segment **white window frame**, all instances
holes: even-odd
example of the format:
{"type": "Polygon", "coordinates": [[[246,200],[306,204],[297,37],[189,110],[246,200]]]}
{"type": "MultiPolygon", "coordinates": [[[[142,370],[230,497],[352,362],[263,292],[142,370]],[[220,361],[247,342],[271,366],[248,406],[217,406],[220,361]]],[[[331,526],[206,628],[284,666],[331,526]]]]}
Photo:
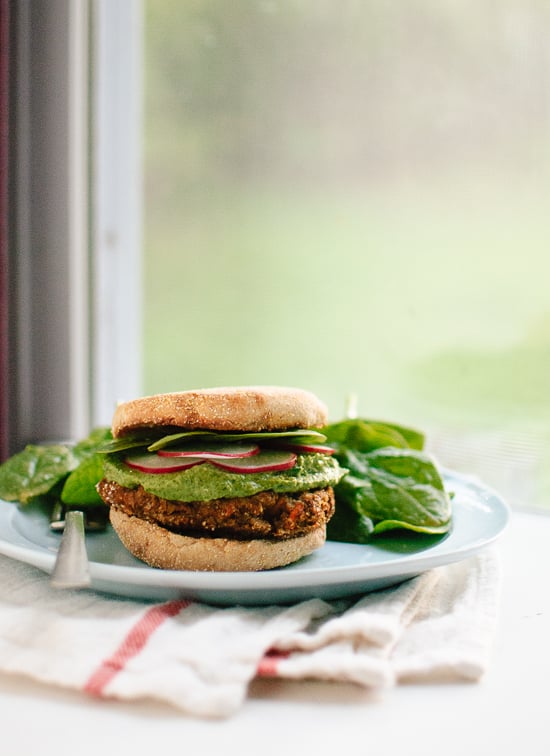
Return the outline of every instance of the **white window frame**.
{"type": "Polygon", "coordinates": [[[13,451],[34,440],[83,437],[94,425],[109,424],[116,401],[140,394],[141,381],[141,66],[142,6],[140,0],[51,0],[39,4],[28,1],[14,4],[14,20],[12,170],[10,249],[11,303],[10,319],[11,347],[10,447],[13,451]]]}
{"type": "Polygon", "coordinates": [[[143,10],[140,0],[94,0],[93,5],[93,91],[94,113],[92,122],[93,166],[92,172],[94,201],[92,273],[93,285],[93,337],[92,341],[93,367],[92,420],[93,424],[109,424],[117,401],[132,398],[141,393],[142,358],[142,268],[141,260],[142,190],[141,166],[142,144],[142,60],[143,10]]]}

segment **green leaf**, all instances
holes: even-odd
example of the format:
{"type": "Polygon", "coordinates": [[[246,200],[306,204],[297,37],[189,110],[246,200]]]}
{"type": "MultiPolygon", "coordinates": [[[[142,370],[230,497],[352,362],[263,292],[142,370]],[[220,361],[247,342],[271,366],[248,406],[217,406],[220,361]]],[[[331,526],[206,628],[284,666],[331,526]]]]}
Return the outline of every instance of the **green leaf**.
{"type": "Polygon", "coordinates": [[[338,485],[335,490],[337,499],[356,512],[373,520],[375,533],[394,528],[403,528],[426,533],[443,533],[449,530],[452,515],[450,499],[434,460],[428,455],[417,450],[386,447],[367,453],[348,451],[339,456],[339,462],[351,471],[338,485]]]}
{"type": "Polygon", "coordinates": [[[149,444],[153,443],[153,439],[133,436],[128,436],[126,437],[107,440],[99,446],[95,451],[99,454],[115,453],[134,448],[146,448],[149,444]]]}
{"type": "Polygon", "coordinates": [[[371,541],[371,537],[374,531],[374,525],[371,519],[364,515],[360,514],[350,507],[341,507],[337,506],[334,514],[327,524],[327,538],[332,541],[336,541],[350,543],[367,543],[371,541]]]}
{"type": "Polygon", "coordinates": [[[328,426],[322,430],[326,434],[328,443],[341,450],[351,449],[362,452],[369,452],[379,448],[388,447],[422,449],[424,445],[424,436],[420,431],[395,424],[364,419],[349,419],[328,426]]]}
{"type": "Polygon", "coordinates": [[[78,465],[78,460],[69,446],[60,444],[58,445],[29,445],[22,451],[11,457],[0,466],[0,498],[9,501],[17,501],[25,505],[34,498],[48,494],[62,479],[78,465]]]}
{"type": "Polygon", "coordinates": [[[156,451],[167,446],[186,440],[194,440],[198,437],[202,437],[210,441],[217,441],[221,442],[245,440],[262,440],[286,438],[290,438],[297,443],[322,443],[326,440],[326,436],[322,433],[314,430],[306,429],[296,429],[291,431],[263,432],[223,433],[219,433],[207,431],[198,431],[180,432],[165,436],[155,441],[148,446],[148,451],[156,451]]]}
{"type": "Polygon", "coordinates": [[[209,441],[213,441],[217,440],[220,434],[214,432],[204,431],[182,431],[172,434],[166,435],[149,444],[147,450],[151,452],[161,449],[179,442],[190,440],[195,440],[198,438],[203,438],[209,441]]]}
{"type": "Polygon", "coordinates": [[[110,428],[102,426],[93,429],[87,437],[76,444],[73,448],[73,452],[78,459],[83,459],[95,452],[105,443],[112,439],[112,434],[110,428]]]}
{"type": "MultiPolygon", "coordinates": [[[[68,444],[28,445],[24,450],[12,456],[0,466],[0,497],[8,501],[17,501],[24,505],[36,497],[52,495],[69,475],[87,460],[95,456],[96,448],[111,436],[110,428],[100,427],[91,431],[90,435],[73,446],[68,444]]],[[[93,498],[90,492],[87,498],[93,498]]]]}
{"type": "Polygon", "coordinates": [[[97,454],[93,454],[82,461],[76,469],[68,475],[61,492],[61,500],[66,504],[83,506],[90,505],[95,505],[103,503],[96,489],[97,484],[103,478],[103,459],[97,454]]]}
{"type": "Polygon", "coordinates": [[[378,534],[392,530],[403,529],[420,533],[436,535],[448,533],[449,528],[449,524],[447,523],[437,526],[417,526],[408,522],[397,520],[384,520],[374,526],[373,533],[378,534]]]}
{"type": "Polygon", "coordinates": [[[61,493],[61,500],[66,504],[82,506],[98,505],[103,503],[96,489],[97,484],[103,476],[103,458],[97,454],[98,449],[113,439],[109,427],[99,427],[92,430],[88,437],[80,441],[74,446],[73,451],[79,462],[78,466],[69,474],[64,483],[61,493]]]}
{"type": "Polygon", "coordinates": [[[405,440],[409,448],[421,451],[424,449],[425,441],[425,435],[420,431],[413,428],[391,423],[381,423],[399,435],[403,439],[405,440]]]}

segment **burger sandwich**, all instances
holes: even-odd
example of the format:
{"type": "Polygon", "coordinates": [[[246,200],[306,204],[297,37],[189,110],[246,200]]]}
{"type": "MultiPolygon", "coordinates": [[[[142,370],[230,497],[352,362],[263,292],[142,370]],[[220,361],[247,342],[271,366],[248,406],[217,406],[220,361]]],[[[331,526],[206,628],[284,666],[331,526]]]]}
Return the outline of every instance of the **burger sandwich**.
{"type": "Polygon", "coordinates": [[[124,545],[137,558],[156,568],[185,570],[234,571],[266,570],[292,563],[322,546],[326,538],[326,525],[335,510],[333,487],[344,474],[320,430],[328,423],[326,407],[315,395],[299,389],[276,387],[235,387],[194,390],[149,396],[123,403],[116,408],[112,423],[113,440],[104,449],[104,477],[98,485],[99,495],[110,508],[110,522],[124,545]]]}

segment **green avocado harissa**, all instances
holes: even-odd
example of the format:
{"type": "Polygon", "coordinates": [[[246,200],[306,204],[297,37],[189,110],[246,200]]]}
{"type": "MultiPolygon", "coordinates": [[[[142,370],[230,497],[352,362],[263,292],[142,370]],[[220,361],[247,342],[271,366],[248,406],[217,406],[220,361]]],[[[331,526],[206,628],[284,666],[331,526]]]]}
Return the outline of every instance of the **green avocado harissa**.
{"type": "Polygon", "coordinates": [[[130,468],[126,465],[120,455],[112,454],[105,455],[104,466],[104,478],[113,481],[126,488],[136,488],[140,485],[148,492],[164,499],[180,501],[206,501],[219,498],[232,498],[249,496],[268,490],[280,493],[290,493],[336,485],[346,472],[339,465],[335,459],[325,454],[310,453],[298,455],[296,463],[291,469],[277,472],[241,473],[228,473],[208,463],[201,464],[184,471],[159,474],[141,472],[130,468]]]}

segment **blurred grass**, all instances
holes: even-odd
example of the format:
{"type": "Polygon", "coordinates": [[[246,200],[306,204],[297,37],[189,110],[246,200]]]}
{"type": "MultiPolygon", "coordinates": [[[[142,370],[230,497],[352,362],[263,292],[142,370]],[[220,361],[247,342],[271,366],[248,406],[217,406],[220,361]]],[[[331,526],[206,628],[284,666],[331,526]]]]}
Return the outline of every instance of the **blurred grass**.
{"type": "Polygon", "coordinates": [[[525,7],[517,0],[498,10],[489,2],[446,5],[418,0],[400,10],[371,3],[268,2],[196,0],[186,3],[147,1],[146,211],[144,321],[144,382],[147,393],[213,385],[268,383],[303,386],[317,392],[328,404],[333,420],[342,417],[349,392],[358,395],[360,414],[414,424],[428,432],[445,463],[481,475],[516,498],[550,507],[550,331],[548,203],[550,184],[545,41],[550,18],[541,2],[525,7]]]}
{"type": "Polygon", "coordinates": [[[149,390],[227,383],[275,382],[307,385],[322,393],[337,415],[343,408],[347,392],[357,392],[363,412],[415,415],[433,403],[439,411],[469,423],[491,404],[503,415],[502,401],[515,407],[506,421],[525,422],[525,415],[548,411],[544,388],[548,375],[548,328],[536,328],[548,311],[547,281],[550,270],[544,213],[535,205],[540,192],[522,202],[499,191],[475,197],[454,185],[424,194],[410,187],[372,193],[341,194],[280,190],[245,186],[182,197],[172,211],[167,207],[148,228],[146,263],[146,384],[149,390]]]}
{"type": "Polygon", "coordinates": [[[530,505],[548,506],[550,490],[550,401],[550,339],[548,293],[550,259],[547,253],[547,229],[539,191],[521,201],[498,188],[476,198],[454,183],[425,195],[408,187],[374,193],[336,194],[245,186],[188,195],[156,215],[147,230],[145,311],[145,381],[147,393],[213,385],[266,384],[297,385],[315,391],[328,403],[333,420],[342,417],[349,392],[358,395],[360,414],[415,424],[443,443],[434,449],[448,465],[479,475],[518,502],[528,498],[513,470],[526,463],[530,505]],[[530,434],[528,460],[518,446],[517,435],[530,434]],[[479,439],[498,428],[498,443],[488,437],[480,448],[479,439]],[[507,433],[512,439],[505,454],[500,446],[507,433]]]}

